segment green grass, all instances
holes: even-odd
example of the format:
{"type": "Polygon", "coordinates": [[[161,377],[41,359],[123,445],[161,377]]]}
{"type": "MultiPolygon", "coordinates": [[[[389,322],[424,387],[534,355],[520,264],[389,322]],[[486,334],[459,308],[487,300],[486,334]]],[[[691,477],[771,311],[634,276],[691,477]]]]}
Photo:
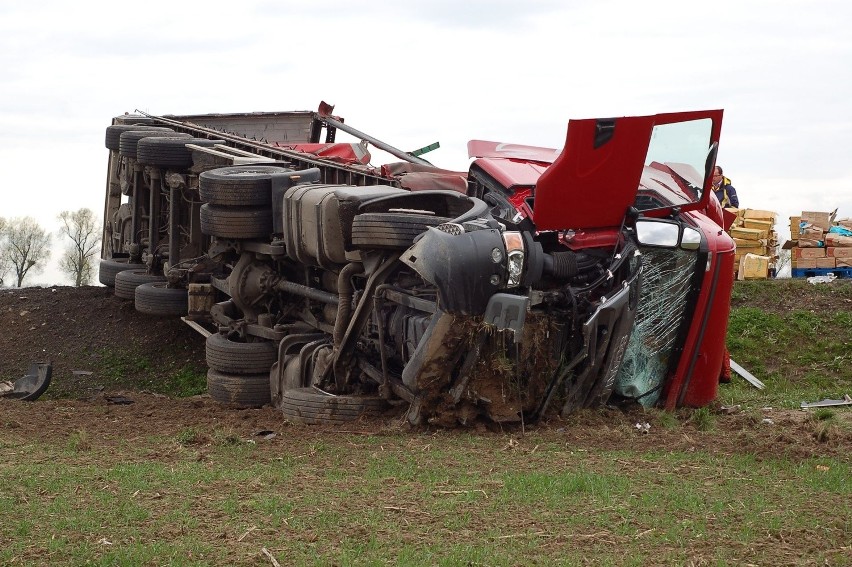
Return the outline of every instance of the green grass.
{"type": "Polygon", "coordinates": [[[731,397],[747,402],[779,407],[797,407],[804,401],[815,401],[827,398],[842,398],[844,394],[852,392],[852,310],[819,315],[808,311],[794,310],[784,314],[770,313],[754,307],[732,308],[727,339],[731,357],[766,384],[766,390],[758,391],[736,379],[731,397]]]}
{"type": "MultiPolygon", "coordinates": [[[[621,565],[678,564],[697,558],[713,564],[773,564],[778,558],[778,541],[792,541],[808,560],[841,564],[845,556],[832,550],[831,542],[842,544],[852,528],[850,462],[826,457],[796,461],[695,451],[611,450],[577,452],[552,433],[530,434],[506,452],[504,439],[454,435],[435,440],[406,436],[367,438],[382,448],[371,447],[362,436],[339,435],[325,438],[329,453],[313,453],[310,439],[293,439],[261,446],[245,442],[205,445],[206,459],[198,460],[197,446],[182,446],[187,437],[150,439],[126,450],[120,459],[96,447],[84,454],[48,444],[12,444],[5,454],[27,454],[27,459],[6,461],[0,469],[0,563],[125,565],[146,564],[196,565],[266,564],[260,548],[267,548],[284,565],[330,565],[586,564],[592,556],[597,564],[621,565]],[[172,446],[168,462],[150,462],[149,454],[172,446]],[[344,474],[329,475],[333,467],[344,474]]],[[[211,440],[232,435],[213,431],[211,440]]]]}
{"type": "MultiPolygon", "coordinates": [[[[206,393],[206,369],[198,368],[189,365],[179,366],[158,364],[146,357],[133,352],[132,350],[120,351],[104,349],[99,354],[97,372],[100,378],[114,386],[122,386],[142,389],[173,397],[186,397],[206,393]]],[[[173,357],[165,356],[166,361],[173,357]]]]}

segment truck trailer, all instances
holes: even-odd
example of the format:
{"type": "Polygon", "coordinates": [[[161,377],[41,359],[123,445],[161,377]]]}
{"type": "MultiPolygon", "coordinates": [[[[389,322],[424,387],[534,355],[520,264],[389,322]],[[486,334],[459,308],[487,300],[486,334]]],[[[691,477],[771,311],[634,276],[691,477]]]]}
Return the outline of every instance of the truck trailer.
{"type": "Polygon", "coordinates": [[[704,406],[716,398],[733,282],[734,243],[723,229],[722,211],[710,188],[724,112],[713,110],[569,121],[563,149],[474,140],[468,143],[468,171],[444,169],[353,128],[323,102],[315,111],[156,116],[138,112],[115,117],[105,133],[109,152],[99,281],[152,317],[179,317],[205,337],[208,393],[220,403],[255,407],[271,404],[294,422],[340,424],[368,415],[396,412],[413,424],[527,423],[599,405],[704,406]],[[400,160],[379,166],[371,164],[370,145],[400,160]],[[336,142],[342,130],[358,141],[336,142]]]}

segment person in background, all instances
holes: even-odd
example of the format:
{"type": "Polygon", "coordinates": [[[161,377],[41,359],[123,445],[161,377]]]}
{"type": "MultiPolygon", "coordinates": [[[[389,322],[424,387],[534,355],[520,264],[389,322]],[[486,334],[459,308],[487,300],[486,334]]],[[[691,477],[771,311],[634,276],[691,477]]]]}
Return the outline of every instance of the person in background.
{"type": "Polygon", "coordinates": [[[723,171],[721,167],[717,165],[714,169],[713,182],[713,189],[716,196],[723,208],[730,207],[739,208],[739,202],[736,190],[731,184],[731,180],[723,175],[723,171]]]}

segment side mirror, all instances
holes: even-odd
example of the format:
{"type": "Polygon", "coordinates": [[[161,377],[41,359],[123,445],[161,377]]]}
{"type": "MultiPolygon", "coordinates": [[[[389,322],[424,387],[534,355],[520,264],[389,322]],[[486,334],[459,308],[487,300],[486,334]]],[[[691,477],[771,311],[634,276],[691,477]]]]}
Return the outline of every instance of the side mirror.
{"type": "Polygon", "coordinates": [[[672,248],[677,247],[679,243],[680,231],[680,225],[666,221],[643,219],[636,221],[635,226],[637,239],[642,245],[650,246],[672,248]]]}
{"type": "Polygon", "coordinates": [[[679,247],[685,250],[699,250],[702,236],[698,230],[690,227],[683,227],[682,233],[680,224],[669,221],[657,219],[638,219],[635,224],[636,237],[640,244],[648,246],[671,248],[679,247]]]}

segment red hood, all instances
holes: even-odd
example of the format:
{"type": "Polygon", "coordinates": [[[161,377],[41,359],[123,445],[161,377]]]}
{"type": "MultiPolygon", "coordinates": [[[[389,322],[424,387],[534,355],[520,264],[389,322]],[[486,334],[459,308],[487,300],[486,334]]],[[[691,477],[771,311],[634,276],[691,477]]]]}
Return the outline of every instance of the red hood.
{"type": "Polygon", "coordinates": [[[546,164],[534,162],[530,162],[513,159],[480,158],[475,160],[476,165],[504,187],[510,189],[521,187],[532,187],[536,185],[541,175],[547,168],[546,164]]]}
{"type": "Polygon", "coordinates": [[[470,140],[467,145],[469,158],[500,158],[539,162],[546,164],[552,164],[559,154],[561,150],[551,148],[494,142],[479,140],[470,140]]]}
{"type": "MultiPolygon", "coordinates": [[[[621,224],[629,207],[634,204],[646,167],[656,161],[681,162],[680,155],[690,149],[692,158],[703,148],[704,155],[718,142],[721,128],[722,110],[702,111],[607,119],[570,120],[564,149],[554,162],[541,176],[535,189],[534,220],[538,230],[586,229],[615,227],[621,224]],[[697,123],[709,119],[706,137],[691,135],[684,138],[684,144],[665,144],[666,137],[657,133],[655,126],[697,123]],[[653,133],[655,137],[653,155],[648,155],[653,133]],[[661,159],[660,152],[669,159],[661,159]]],[[[702,170],[697,176],[703,178],[701,199],[693,203],[674,201],[671,206],[649,211],[650,216],[662,216],[677,208],[681,211],[704,208],[709,197],[711,180],[702,170]]],[[[681,163],[669,164],[670,171],[693,181],[693,177],[681,163]]],[[[706,163],[701,163],[700,169],[705,170],[706,163]]]]}

